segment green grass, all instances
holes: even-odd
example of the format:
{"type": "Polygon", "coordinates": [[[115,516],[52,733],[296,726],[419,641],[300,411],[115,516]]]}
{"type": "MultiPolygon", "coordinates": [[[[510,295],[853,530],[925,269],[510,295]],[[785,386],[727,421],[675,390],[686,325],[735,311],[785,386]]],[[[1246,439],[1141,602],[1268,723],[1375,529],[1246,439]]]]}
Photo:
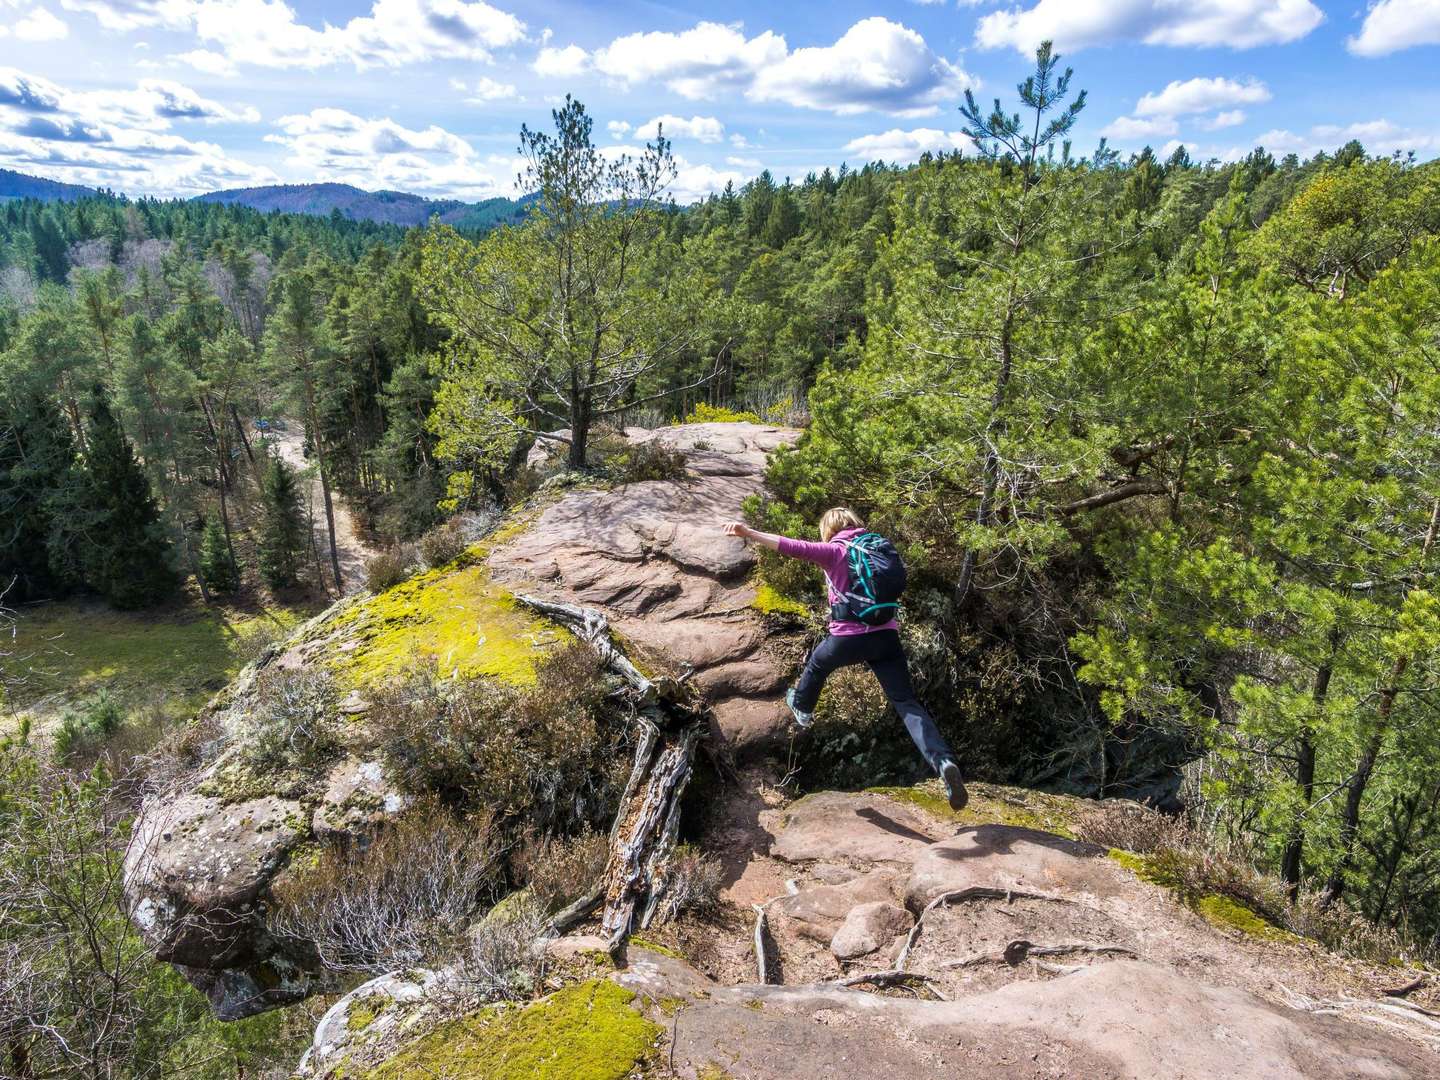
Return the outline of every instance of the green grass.
{"type": "Polygon", "coordinates": [[[67,601],[24,608],[20,611],[12,658],[8,662],[11,678],[8,703],[11,709],[44,721],[105,689],[128,711],[156,704],[167,717],[175,720],[194,712],[244,665],[246,639],[266,630],[283,631],[293,627],[308,613],[280,607],[257,611],[240,611],[191,603],[150,612],[120,612],[94,602],[67,601]]]}

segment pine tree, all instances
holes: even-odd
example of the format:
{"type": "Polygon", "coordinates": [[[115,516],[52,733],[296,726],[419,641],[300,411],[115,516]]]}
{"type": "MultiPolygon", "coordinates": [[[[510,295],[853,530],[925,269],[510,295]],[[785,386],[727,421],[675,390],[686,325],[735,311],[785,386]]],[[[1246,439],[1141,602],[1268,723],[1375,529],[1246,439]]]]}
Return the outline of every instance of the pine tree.
{"type": "Polygon", "coordinates": [[[140,608],[163,601],[173,595],[179,583],[171,562],[172,552],[150,486],[120,426],[106,404],[97,398],[92,406],[85,466],[84,506],[86,511],[80,556],[86,582],[119,608],[140,608]]]}
{"type": "Polygon", "coordinates": [[[68,426],[55,403],[40,395],[26,395],[0,402],[0,523],[0,589],[11,588],[7,598],[13,602],[61,597],[78,583],[78,570],[70,559],[63,526],[68,515],[68,502],[75,497],[77,475],[73,440],[68,426]]]}
{"type": "Polygon", "coordinates": [[[239,587],[239,573],[231,554],[222,525],[218,517],[211,517],[206,520],[201,543],[200,560],[200,572],[208,587],[216,593],[225,594],[234,592],[239,587]]]}
{"type": "Polygon", "coordinates": [[[294,473],[286,463],[278,458],[272,458],[262,480],[262,518],[259,551],[259,565],[261,576],[273,590],[298,584],[299,569],[305,552],[304,522],[294,473]]]}

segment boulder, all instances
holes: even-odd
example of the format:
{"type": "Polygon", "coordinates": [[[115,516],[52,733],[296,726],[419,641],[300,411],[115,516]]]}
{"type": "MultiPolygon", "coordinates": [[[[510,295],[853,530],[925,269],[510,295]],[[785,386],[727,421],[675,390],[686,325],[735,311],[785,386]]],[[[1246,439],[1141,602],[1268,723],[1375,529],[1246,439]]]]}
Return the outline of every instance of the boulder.
{"type": "Polygon", "coordinates": [[[891,871],[877,870],[838,884],[824,884],[803,889],[794,894],[779,899],[772,906],[771,911],[791,921],[797,932],[818,942],[829,944],[841,925],[856,907],[876,903],[892,903],[897,893],[898,875],[891,871]]]}
{"type": "Polygon", "coordinates": [[[913,919],[906,909],[890,901],[874,901],[858,905],[851,909],[830,942],[831,952],[841,961],[854,960],[874,952],[893,941],[897,935],[908,932],[913,924],[913,919]]]}
{"type": "Polygon", "coordinates": [[[366,843],[379,826],[403,813],[413,802],[412,797],[404,793],[386,776],[381,762],[347,758],[330,771],[326,788],[313,814],[312,829],[316,838],[324,841],[366,843]]]}

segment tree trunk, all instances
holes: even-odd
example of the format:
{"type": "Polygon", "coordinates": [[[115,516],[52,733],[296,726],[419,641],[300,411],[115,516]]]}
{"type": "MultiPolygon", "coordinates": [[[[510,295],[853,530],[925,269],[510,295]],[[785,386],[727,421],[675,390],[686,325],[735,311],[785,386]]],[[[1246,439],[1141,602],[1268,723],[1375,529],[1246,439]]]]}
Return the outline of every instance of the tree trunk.
{"type": "Polygon", "coordinates": [[[246,453],[247,458],[252,467],[255,465],[255,457],[236,406],[232,401],[229,408],[233,422],[246,453]]]}
{"type": "MultiPolygon", "coordinates": [[[[989,526],[993,517],[993,506],[999,482],[999,454],[996,442],[1003,433],[1005,425],[1002,411],[1011,376],[1013,360],[1014,291],[1012,285],[1000,339],[999,367],[996,376],[985,434],[985,444],[982,466],[983,488],[976,514],[976,524],[982,527],[989,526]]],[[[966,549],[955,591],[955,607],[963,611],[971,595],[977,556],[973,546],[966,549]]]]}
{"type": "MultiPolygon", "coordinates": [[[[1303,863],[1304,837],[1304,816],[1314,802],[1316,751],[1313,740],[1313,729],[1307,724],[1301,732],[1297,749],[1297,783],[1301,790],[1303,809],[1292,824],[1282,859],[1282,879],[1286,882],[1292,903],[1298,899],[1303,863]]],[[[1333,657],[1338,644],[1338,636],[1331,635],[1331,657],[1317,670],[1312,691],[1312,701],[1318,713],[1323,706],[1333,672],[1333,657]]]]}
{"type": "Polygon", "coordinates": [[[582,470],[586,468],[587,460],[588,431],[591,421],[589,403],[582,395],[577,395],[575,402],[571,408],[571,441],[567,458],[567,464],[571,469],[582,470]]]}

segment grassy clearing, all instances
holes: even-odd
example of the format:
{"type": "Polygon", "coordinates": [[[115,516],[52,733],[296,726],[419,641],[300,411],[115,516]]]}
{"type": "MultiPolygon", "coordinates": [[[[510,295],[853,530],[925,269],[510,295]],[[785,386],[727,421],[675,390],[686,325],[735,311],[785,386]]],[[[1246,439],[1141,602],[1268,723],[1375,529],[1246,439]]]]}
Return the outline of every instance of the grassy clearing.
{"type": "Polygon", "coordinates": [[[8,663],[9,713],[0,722],[8,726],[27,715],[42,725],[70,707],[106,690],[126,711],[157,709],[166,719],[179,719],[194,712],[244,665],[261,635],[271,636],[290,630],[309,612],[281,607],[253,610],[230,609],[193,602],[153,612],[119,612],[95,602],[65,601],[20,609],[14,652],[8,663]]]}

